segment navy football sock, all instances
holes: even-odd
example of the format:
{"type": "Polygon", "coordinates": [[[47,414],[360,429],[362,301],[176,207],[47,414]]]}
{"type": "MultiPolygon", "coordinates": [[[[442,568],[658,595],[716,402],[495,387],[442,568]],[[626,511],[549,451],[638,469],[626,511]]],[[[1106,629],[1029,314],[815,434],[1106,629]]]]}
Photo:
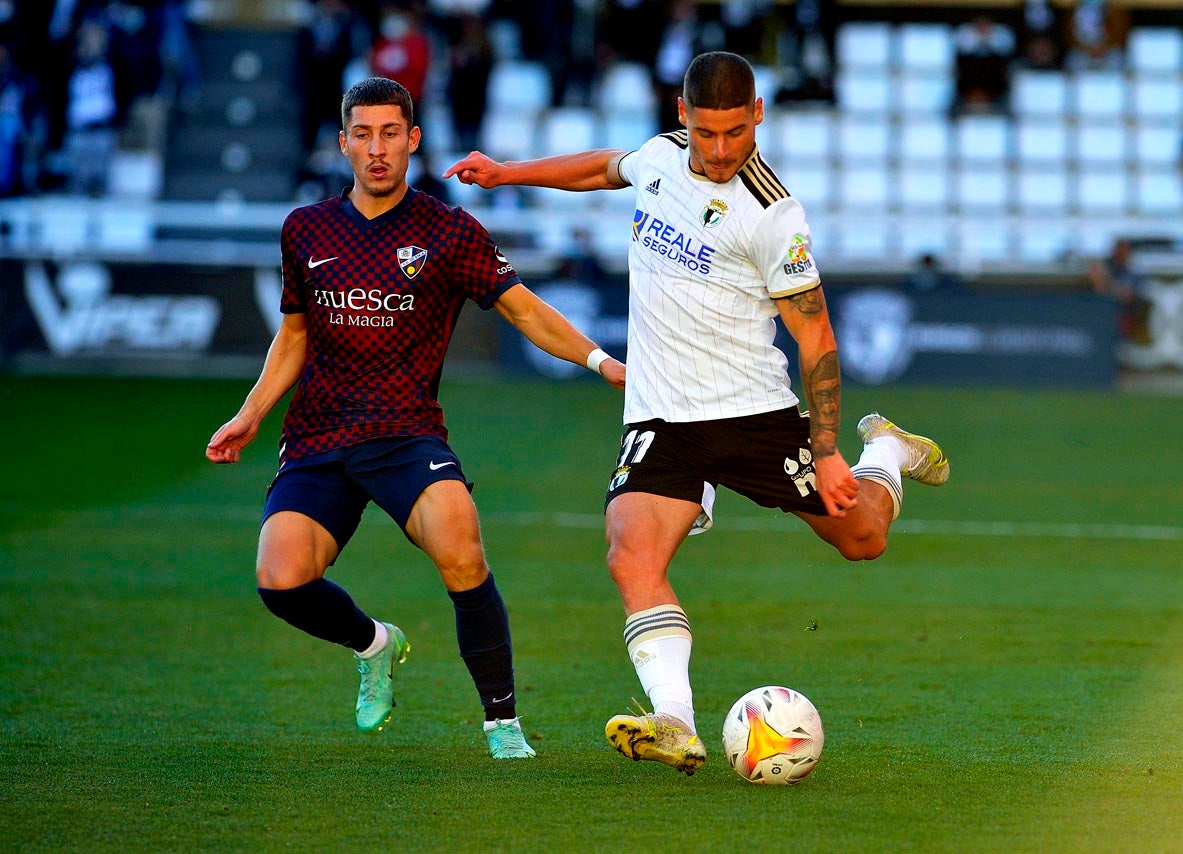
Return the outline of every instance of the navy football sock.
{"type": "Polygon", "coordinates": [[[376,629],[373,620],[362,611],[343,588],[324,578],[320,578],[294,588],[280,589],[258,588],[258,592],[267,608],[275,615],[297,628],[317,638],[346,646],[357,652],[365,651],[374,640],[376,629]]]}
{"type": "Polygon", "coordinates": [[[506,720],[516,716],[511,640],[507,612],[502,598],[491,573],[481,585],[466,591],[448,591],[455,609],[457,637],[460,653],[471,675],[484,708],[486,720],[506,720]]]}

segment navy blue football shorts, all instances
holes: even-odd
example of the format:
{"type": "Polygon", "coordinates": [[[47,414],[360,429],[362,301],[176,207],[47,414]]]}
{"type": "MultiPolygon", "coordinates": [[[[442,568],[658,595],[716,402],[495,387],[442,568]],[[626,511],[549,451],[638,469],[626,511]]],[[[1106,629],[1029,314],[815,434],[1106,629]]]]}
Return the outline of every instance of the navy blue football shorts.
{"type": "Polygon", "coordinates": [[[703,510],[690,533],[701,533],[713,525],[715,492],[721,484],[762,506],[814,515],[827,515],[816,487],[816,477],[810,445],[809,415],[794,408],[741,417],[682,423],[656,419],[626,425],[621,442],[621,450],[605,498],[605,507],[620,494],[638,492],[686,500],[700,504],[703,510]]]}
{"type": "Polygon", "coordinates": [[[371,500],[388,514],[406,534],[406,524],[415,501],[428,485],[443,480],[460,480],[472,491],[473,485],[464,476],[459,459],[444,439],[436,436],[416,436],[373,439],[355,445],[284,462],[268,489],[262,520],[279,511],[295,511],[314,519],[330,532],[341,551],[357,529],[366,507],[371,500]]]}

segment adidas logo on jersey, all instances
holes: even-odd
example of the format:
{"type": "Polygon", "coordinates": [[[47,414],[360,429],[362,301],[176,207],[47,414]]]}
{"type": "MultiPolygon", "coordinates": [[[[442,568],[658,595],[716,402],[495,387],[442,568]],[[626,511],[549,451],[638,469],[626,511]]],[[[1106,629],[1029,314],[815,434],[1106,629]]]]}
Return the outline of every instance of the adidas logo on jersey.
{"type": "Polygon", "coordinates": [[[659,178],[654,180],[654,181],[647,185],[646,190],[655,196],[659,194],[660,178],[659,178]]]}

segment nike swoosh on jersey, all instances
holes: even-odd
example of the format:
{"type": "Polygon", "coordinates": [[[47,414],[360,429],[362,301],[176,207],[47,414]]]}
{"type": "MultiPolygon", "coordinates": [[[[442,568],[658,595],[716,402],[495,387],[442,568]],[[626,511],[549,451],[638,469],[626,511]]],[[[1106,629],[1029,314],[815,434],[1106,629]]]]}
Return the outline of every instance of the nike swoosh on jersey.
{"type": "Polygon", "coordinates": [[[457,464],[453,461],[448,461],[440,463],[437,463],[433,461],[429,461],[429,469],[433,471],[440,469],[447,466],[457,464]]]}
{"type": "Polygon", "coordinates": [[[310,257],[308,261],[308,265],[309,269],[313,269],[331,261],[337,260],[339,256],[332,256],[334,257],[327,258],[317,261],[310,257]]]}

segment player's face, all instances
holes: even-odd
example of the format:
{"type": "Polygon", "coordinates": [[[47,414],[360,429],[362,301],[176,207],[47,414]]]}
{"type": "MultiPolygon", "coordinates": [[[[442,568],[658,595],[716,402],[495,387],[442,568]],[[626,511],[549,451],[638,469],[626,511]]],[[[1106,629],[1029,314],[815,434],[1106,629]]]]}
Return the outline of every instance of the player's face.
{"type": "Polygon", "coordinates": [[[339,140],[342,152],[349,158],[357,187],[362,193],[377,198],[389,197],[404,188],[410,153],[418,148],[421,130],[417,127],[409,127],[401,108],[396,106],[381,105],[377,106],[358,106],[353,108],[348,127],[340,133],[339,140]]]}
{"type": "Polygon", "coordinates": [[[757,98],[753,105],[721,110],[689,107],[680,97],[678,101],[679,119],[688,131],[690,162],[692,167],[715,183],[724,183],[733,178],[755,149],[755,129],[764,119],[762,99],[757,98]]]}

